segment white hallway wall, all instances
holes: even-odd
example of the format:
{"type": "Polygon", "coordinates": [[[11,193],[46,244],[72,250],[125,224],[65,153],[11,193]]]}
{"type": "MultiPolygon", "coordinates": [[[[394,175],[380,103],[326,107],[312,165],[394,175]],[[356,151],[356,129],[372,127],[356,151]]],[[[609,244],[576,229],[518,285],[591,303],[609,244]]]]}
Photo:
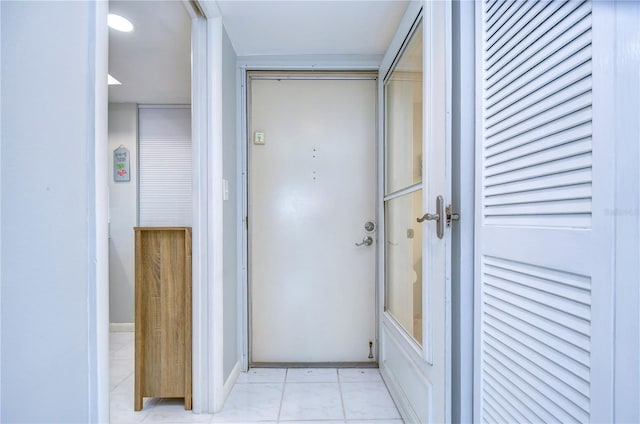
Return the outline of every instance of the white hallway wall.
{"type": "Polygon", "coordinates": [[[236,53],[223,26],[222,31],[222,94],[224,107],[222,112],[223,146],[223,177],[228,183],[228,199],[223,202],[223,281],[224,313],[223,318],[224,334],[223,370],[225,383],[236,366],[240,367],[240,357],[239,340],[241,332],[238,317],[238,299],[240,280],[238,272],[238,237],[239,225],[238,212],[240,196],[238,194],[238,147],[236,113],[237,92],[236,75],[236,53]]]}
{"type": "Polygon", "coordinates": [[[106,190],[95,190],[106,185],[106,161],[96,159],[107,154],[106,87],[95,81],[106,81],[106,58],[95,54],[107,45],[106,26],[96,24],[106,18],[106,5],[89,1],[67,2],[18,2],[2,1],[1,7],[2,116],[2,190],[2,254],[1,405],[2,423],[31,422],[89,423],[108,420],[108,335],[106,330],[107,270],[107,207],[106,190]],[[99,316],[106,318],[102,329],[99,316]]]}
{"type": "Polygon", "coordinates": [[[131,103],[109,104],[109,214],[110,218],[109,245],[110,299],[110,323],[134,323],[134,284],[135,280],[133,227],[137,225],[137,149],[138,105],[131,103]],[[121,144],[129,150],[130,158],[130,172],[131,180],[127,182],[115,182],[113,176],[113,153],[121,144]]]}

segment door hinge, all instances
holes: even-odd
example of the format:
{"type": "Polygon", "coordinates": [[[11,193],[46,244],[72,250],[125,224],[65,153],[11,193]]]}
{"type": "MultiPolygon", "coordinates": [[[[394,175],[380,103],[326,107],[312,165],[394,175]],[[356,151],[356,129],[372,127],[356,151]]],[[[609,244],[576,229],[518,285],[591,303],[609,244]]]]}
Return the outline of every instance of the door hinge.
{"type": "Polygon", "coordinates": [[[452,212],[452,206],[450,203],[446,208],[445,212],[446,216],[446,226],[449,227],[451,226],[451,221],[453,220],[457,221],[460,219],[460,215],[457,213],[452,212]]]}

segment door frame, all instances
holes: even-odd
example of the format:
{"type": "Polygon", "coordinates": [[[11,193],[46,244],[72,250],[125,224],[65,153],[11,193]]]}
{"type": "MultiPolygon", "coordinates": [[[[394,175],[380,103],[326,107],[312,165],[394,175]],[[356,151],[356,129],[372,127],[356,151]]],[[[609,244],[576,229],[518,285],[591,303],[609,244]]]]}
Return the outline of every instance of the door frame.
{"type": "Polygon", "coordinates": [[[194,1],[183,1],[191,19],[191,49],[192,55],[191,84],[193,170],[192,277],[192,357],[193,412],[197,414],[218,412],[224,405],[223,359],[222,272],[223,249],[222,226],[222,185],[210,183],[214,181],[222,181],[222,160],[223,144],[221,127],[222,115],[222,53],[223,27],[221,14],[214,2],[194,1]]]}
{"type": "Polygon", "coordinates": [[[97,2],[90,5],[88,9],[89,34],[93,33],[93,45],[89,52],[90,67],[93,67],[93,74],[88,76],[88,82],[93,89],[93,122],[89,123],[92,131],[93,143],[88,145],[89,158],[89,192],[94,191],[94,195],[88,199],[88,219],[89,241],[88,246],[89,266],[87,311],[89,335],[89,359],[90,381],[94,376],[96,380],[88,385],[88,396],[90,404],[88,417],[95,422],[109,421],[110,399],[109,378],[110,374],[109,295],[108,204],[108,161],[105,148],[108,138],[108,86],[104,83],[108,68],[108,30],[104,23],[108,13],[108,4],[97,2]]]}
{"type": "MultiPolygon", "coordinates": [[[[243,309],[246,305],[247,312],[243,315],[246,319],[247,343],[247,359],[248,367],[252,362],[252,328],[251,305],[252,300],[251,293],[251,242],[249,236],[251,232],[251,226],[248,221],[249,209],[250,180],[249,176],[251,161],[250,147],[252,143],[250,136],[252,91],[251,86],[252,80],[306,80],[310,81],[329,80],[364,80],[377,82],[379,72],[370,70],[340,70],[320,71],[316,70],[247,70],[244,74],[246,81],[244,85],[246,94],[242,99],[247,102],[244,111],[246,119],[243,132],[247,135],[243,143],[244,152],[243,159],[243,191],[242,200],[246,202],[247,210],[242,219],[242,227],[246,232],[246,249],[243,245],[242,256],[244,261],[246,257],[246,299],[243,293],[243,309]]],[[[378,285],[377,264],[378,256],[376,251],[374,262],[374,299],[373,304],[374,320],[373,325],[374,339],[377,335],[378,321],[377,307],[378,303],[378,285]]],[[[377,86],[375,92],[375,105],[376,115],[374,124],[375,128],[374,154],[377,155],[379,139],[377,113],[378,105],[377,86]]],[[[373,209],[373,219],[378,223],[377,208],[373,209]]],[[[379,199],[379,194],[376,187],[374,202],[376,206],[379,199]]],[[[373,352],[374,360],[371,364],[377,364],[377,348],[373,352]]],[[[374,165],[377,180],[379,171],[376,161],[374,165]]],[[[376,228],[374,236],[379,232],[376,228]]],[[[361,366],[359,362],[353,366],[361,366]]],[[[374,340],[375,346],[377,346],[377,340],[374,340]]],[[[324,362],[320,363],[324,367],[324,362]]],[[[371,182],[375,184],[376,180],[371,182]]]]}
{"type": "MultiPolygon", "coordinates": [[[[277,58],[273,63],[257,64],[242,64],[238,66],[239,79],[241,88],[239,106],[240,125],[242,205],[240,212],[241,231],[239,243],[242,251],[241,260],[239,264],[241,276],[241,292],[239,310],[242,315],[240,322],[242,335],[240,339],[242,356],[241,365],[241,371],[248,371],[251,360],[251,308],[250,271],[249,267],[250,259],[250,246],[248,218],[249,180],[249,147],[250,139],[249,135],[251,96],[251,78],[255,76],[270,77],[279,77],[285,79],[307,79],[311,80],[328,79],[359,79],[364,78],[376,80],[378,76],[378,66],[367,64],[357,65],[364,58],[356,58],[356,60],[330,58],[321,66],[316,64],[293,66],[284,64],[277,58]]],[[[379,318],[377,312],[379,300],[379,280],[377,258],[376,253],[374,292],[374,332],[375,336],[374,345],[374,357],[377,362],[378,350],[377,329],[379,325],[379,318]]],[[[378,123],[376,118],[375,143],[374,148],[377,154],[380,138],[378,131],[378,123]]],[[[376,95],[376,102],[375,109],[378,110],[379,100],[376,95]]],[[[379,197],[376,189],[376,205],[379,201],[379,197]]],[[[379,222],[376,209],[374,219],[379,222]]],[[[376,168],[376,179],[380,170],[376,168]]],[[[375,179],[371,184],[378,184],[375,179]]],[[[369,63],[368,57],[363,60],[369,63]]],[[[301,58],[300,64],[305,60],[301,58]]]]}
{"type": "Polygon", "coordinates": [[[475,77],[475,2],[452,2],[452,44],[451,107],[452,203],[462,217],[452,228],[451,269],[451,317],[452,321],[451,340],[451,422],[473,422],[474,343],[474,260],[475,172],[475,77]]]}
{"type": "MultiPolygon", "coordinates": [[[[224,400],[224,385],[222,370],[222,319],[213,312],[221,310],[221,297],[213,295],[214,288],[222,288],[222,281],[213,279],[213,271],[205,264],[214,256],[222,257],[222,240],[214,239],[207,229],[209,221],[206,217],[222,211],[222,201],[216,202],[222,188],[198,183],[207,179],[207,175],[221,175],[221,165],[213,160],[213,156],[222,154],[221,135],[212,133],[221,112],[217,107],[220,94],[217,84],[221,72],[220,53],[214,46],[221,44],[222,20],[216,4],[199,1],[195,3],[185,1],[188,10],[192,20],[192,96],[194,159],[194,226],[193,267],[194,271],[193,332],[193,404],[195,413],[209,413],[221,408],[224,400]],[[201,237],[197,240],[195,235],[199,226],[201,237]],[[196,298],[196,290],[200,290],[200,296],[196,298]]],[[[236,120],[239,147],[238,157],[239,203],[237,221],[244,224],[247,214],[247,148],[247,71],[378,71],[386,65],[379,55],[367,55],[275,56],[238,56],[236,64],[237,87],[236,120]]],[[[456,338],[460,343],[460,357],[452,364],[454,372],[459,366],[460,372],[457,382],[470,389],[472,380],[472,338],[465,339],[465,335],[473,334],[472,310],[463,309],[473,295],[473,280],[462,272],[469,263],[473,264],[473,240],[469,236],[468,226],[474,224],[463,218],[473,216],[473,174],[461,172],[460,179],[453,187],[453,199],[457,201],[456,192],[460,193],[460,211],[463,217],[458,231],[466,235],[460,247],[459,277],[460,297],[452,297],[452,303],[460,302],[460,334],[456,338]]],[[[454,134],[453,143],[460,146],[459,156],[454,152],[454,170],[474,169],[474,105],[468,101],[467,91],[475,92],[473,85],[475,76],[472,69],[470,81],[467,72],[453,80],[454,85],[466,81],[454,103],[459,102],[461,106],[460,139],[454,134]],[[466,110],[470,107],[472,113],[468,116],[466,110]],[[467,134],[470,125],[471,135],[467,134]]],[[[248,322],[247,227],[240,224],[237,237],[239,259],[237,273],[239,281],[238,312],[238,348],[241,370],[248,371],[248,322]]],[[[468,43],[469,36],[474,37],[473,21],[474,5],[461,2],[460,7],[460,25],[464,32],[462,44],[468,43]]],[[[376,267],[377,290],[375,355],[379,359],[380,304],[382,300],[380,267],[376,267]]],[[[472,397],[463,388],[460,400],[462,407],[461,422],[471,415],[472,397]]],[[[380,124],[382,103],[378,94],[378,116],[377,147],[381,149],[380,124]]],[[[407,14],[415,13],[426,3],[420,0],[409,3],[407,14]]],[[[468,52],[462,46],[457,60],[469,62],[468,52]]],[[[394,39],[388,47],[398,49],[404,39],[394,39]]],[[[383,159],[379,153],[377,175],[381,174],[383,159]]],[[[378,218],[378,234],[384,230],[378,218]]],[[[406,24],[400,23],[398,33],[406,28],[406,24]]]]}

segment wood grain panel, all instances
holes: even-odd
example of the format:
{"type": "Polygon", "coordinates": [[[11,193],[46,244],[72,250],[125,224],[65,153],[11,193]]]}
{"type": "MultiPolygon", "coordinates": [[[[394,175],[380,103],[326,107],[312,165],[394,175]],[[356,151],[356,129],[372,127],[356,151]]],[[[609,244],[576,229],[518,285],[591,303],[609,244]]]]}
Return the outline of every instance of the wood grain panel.
{"type": "Polygon", "coordinates": [[[136,256],[136,348],[134,409],[138,410],[142,409],[142,397],[163,397],[168,398],[185,397],[185,409],[191,409],[192,400],[191,373],[191,228],[135,228],[136,256]]]}

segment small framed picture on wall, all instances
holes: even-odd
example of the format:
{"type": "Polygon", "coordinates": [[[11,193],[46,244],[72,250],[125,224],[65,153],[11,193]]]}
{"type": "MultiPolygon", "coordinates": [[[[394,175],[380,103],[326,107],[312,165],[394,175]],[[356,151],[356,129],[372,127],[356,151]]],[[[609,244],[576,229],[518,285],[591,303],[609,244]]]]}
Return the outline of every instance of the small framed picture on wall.
{"type": "Polygon", "coordinates": [[[114,182],[130,182],[130,162],[129,151],[122,145],[113,151],[114,177],[114,182]]]}

